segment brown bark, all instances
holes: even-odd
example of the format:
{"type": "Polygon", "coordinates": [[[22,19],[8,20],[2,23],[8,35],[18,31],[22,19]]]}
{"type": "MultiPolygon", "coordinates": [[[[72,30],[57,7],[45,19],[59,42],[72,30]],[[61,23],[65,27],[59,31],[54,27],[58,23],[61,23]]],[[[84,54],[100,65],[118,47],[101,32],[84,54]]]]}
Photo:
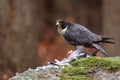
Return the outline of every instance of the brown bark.
{"type": "Polygon", "coordinates": [[[22,68],[26,68],[36,66],[38,62],[37,53],[37,47],[39,35],[39,26],[36,25],[37,16],[36,9],[35,1],[33,0],[0,0],[0,36],[0,44],[1,42],[0,49],[0,54],[3,54],[5,58],[9,62],[16,65],[18,67],[22,68]]]}

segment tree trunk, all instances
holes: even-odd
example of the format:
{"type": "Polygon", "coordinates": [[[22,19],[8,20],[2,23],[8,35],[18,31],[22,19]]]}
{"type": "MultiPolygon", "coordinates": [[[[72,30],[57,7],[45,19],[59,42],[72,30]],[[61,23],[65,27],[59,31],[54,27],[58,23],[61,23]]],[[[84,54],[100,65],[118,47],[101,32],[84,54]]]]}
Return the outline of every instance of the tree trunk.
{"type": "Polygon", "coordinates": [[[119,50],[120,44],[119,46],[120,42],[120,37],[119,39],[120,35],[120,3],[119,5],[120,1],[120,0],[103,0],[103,27],[104,25],[103,30],[103,34],[107,34],[105,35],[115,38],[114,42],[116,42],[116,44],[115,45],[111,45],[107,44],[106,43],[105,48],[108,52],[109,53],[112,55],[119,55],[120,53],[120,48],[119,50]]]}
{"type": "Polygon", "coordinates": [[[0,0],[0,54],[3,54],[4,58],[11,63],[16,65],[17,68],[25,68],[23,69],[30,67],[36,66],[38,62],[37,53],[37,49],[39,34],[38,29],[39,31],[39,27],[36,24],[37,17],[35,1],[33,0],[0,0]]]}

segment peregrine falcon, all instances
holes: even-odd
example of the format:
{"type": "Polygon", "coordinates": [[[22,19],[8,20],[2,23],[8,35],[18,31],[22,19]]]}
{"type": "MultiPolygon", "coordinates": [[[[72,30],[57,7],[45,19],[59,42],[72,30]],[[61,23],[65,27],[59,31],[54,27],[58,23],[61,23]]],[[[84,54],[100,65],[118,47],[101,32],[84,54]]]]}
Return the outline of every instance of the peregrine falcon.
{"type": "Polygon", "coordinates": [[[68,43],[77,47],[78,46],[91,47],[95,48],[101,52],[102,52],[103,55],[107,57],[109,56],[105,51],[99,44],[101,42],[106,43],[110,43],[114,44],[114,42],[108,40],[112,39],[113,39],[113,38],[101,36],[102,35],[98,35],[92,32],[85,27],[79,24],[73,23],[68,22],[61,19],[57,19],[59,20],[56,20],[56,25],[58,32],[68,43]]]}

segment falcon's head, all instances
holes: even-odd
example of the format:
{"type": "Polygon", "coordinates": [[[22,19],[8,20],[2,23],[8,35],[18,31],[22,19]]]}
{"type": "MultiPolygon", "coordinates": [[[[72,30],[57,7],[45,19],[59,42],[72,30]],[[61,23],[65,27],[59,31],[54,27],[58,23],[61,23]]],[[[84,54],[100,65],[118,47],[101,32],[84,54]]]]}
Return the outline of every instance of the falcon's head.
{"type": "Polygon", "coordinates": [[[56,20],[56,26],[59,33],[59,34],[63,36],[67,29],[68,29],[69,25],[68,26],[69,23],[61,19],[57,19],[59,20],[56,20]]]}

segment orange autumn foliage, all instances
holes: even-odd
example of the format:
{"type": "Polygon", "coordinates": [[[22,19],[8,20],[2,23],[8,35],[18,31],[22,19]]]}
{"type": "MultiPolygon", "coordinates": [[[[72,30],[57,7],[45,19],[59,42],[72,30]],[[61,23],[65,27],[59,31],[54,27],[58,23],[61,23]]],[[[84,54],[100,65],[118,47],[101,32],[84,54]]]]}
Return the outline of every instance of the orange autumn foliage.
{"type": "Polygon", "coordinates": [[[73,47],[66,43],[61,37],[61,36],[56,35],[54,30],[50,29],[48,31],[47,29],[45,36],[44,34],[43,40],[39,43],[38,48],[38,52],[40,59],[41,65],[44,65],[48,63],[46,62],[54,62],[54,59],[56,59],[60,60],[64,58],[65,56],[66,58],[66,52],[67,54],[68,50],[73,49],[73,47]]]}

